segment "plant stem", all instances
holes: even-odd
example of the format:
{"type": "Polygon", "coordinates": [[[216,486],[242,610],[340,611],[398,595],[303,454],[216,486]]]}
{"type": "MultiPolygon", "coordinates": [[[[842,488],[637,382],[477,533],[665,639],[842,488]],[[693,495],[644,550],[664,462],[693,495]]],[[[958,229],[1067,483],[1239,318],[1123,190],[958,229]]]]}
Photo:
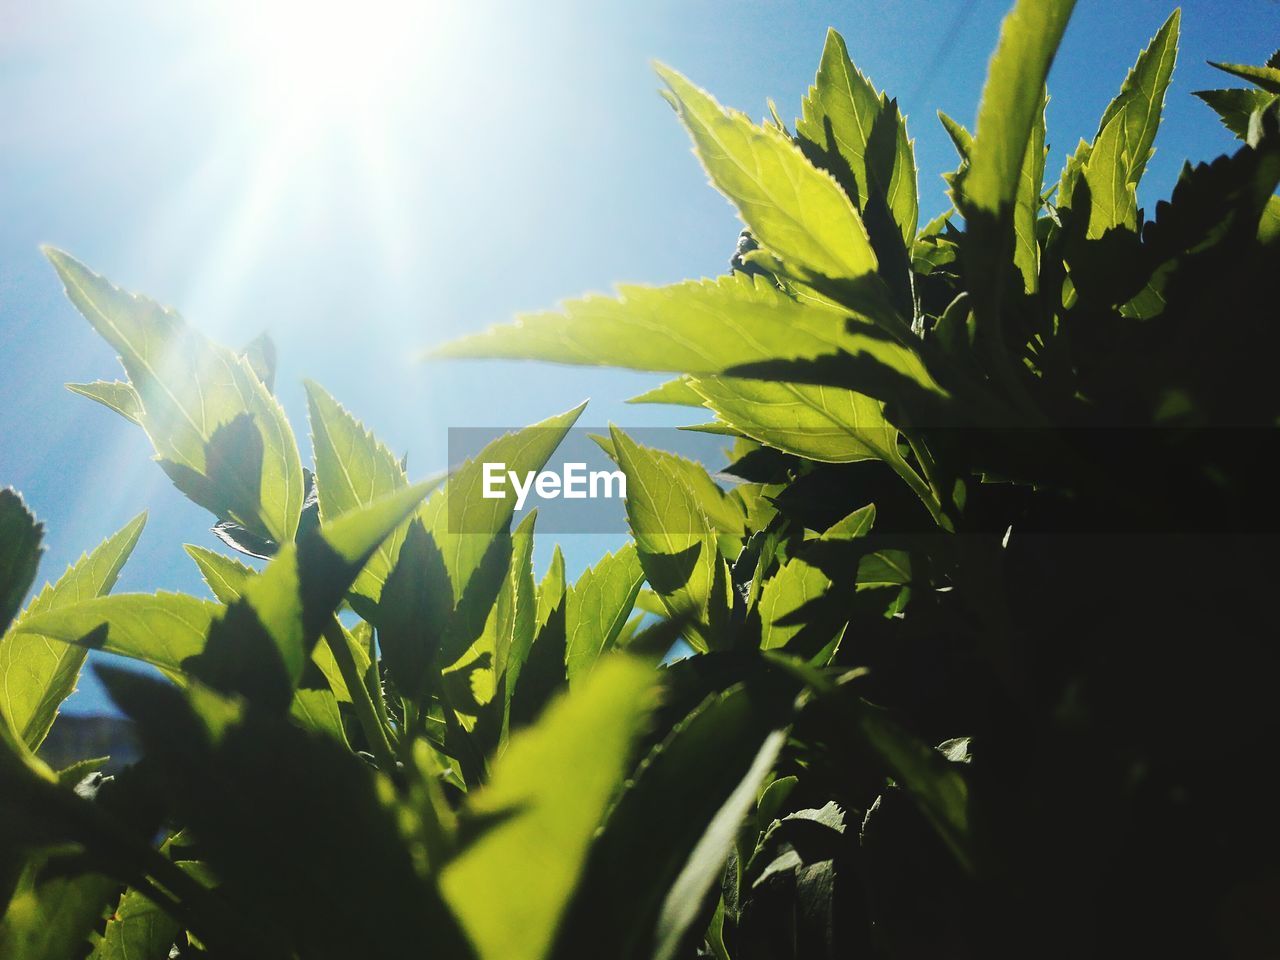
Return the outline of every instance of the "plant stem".
{"type": "Polygon", "coordinates": [[[942,509],[941,504],[933,489],[909,464],[898,458],[891,465],[923,503],[938,526],[948,532],[954,532],[954,527],[951,520],[942,509]]]}
{"type": "Polygon", "coordinates": [[[351,697],[353,706],[371,752],[382,769],[391,772],[395,770],[396,762],[385,727],[379,718],[364,677],[360,673],[349,645],[346,634],[336,617],[332,617],[324,631],[324,638],[328,644],[351,697]]]}

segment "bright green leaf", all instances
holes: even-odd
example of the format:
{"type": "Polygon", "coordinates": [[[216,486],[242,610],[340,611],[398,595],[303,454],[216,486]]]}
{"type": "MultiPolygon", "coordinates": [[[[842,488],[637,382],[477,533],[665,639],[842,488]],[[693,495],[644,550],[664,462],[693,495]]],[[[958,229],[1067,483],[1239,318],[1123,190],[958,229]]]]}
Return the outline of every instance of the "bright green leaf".
{"type": "MultiPolygon", "coordinates": [[[[380,497],[407,486],[408,480],[398,458],[330,395],[314,382],[306,381],[306,387],[315,461],[316,480],[321,520],[330,520],[371,503],[380,497]]],[[[404,530],[397,530],[380,545],[353,585],[354,592],[376,603],[403,540],[404,530]]]]}
{"type": "Polygon", "coordinates": [[[834,278],[857,278],[876,272],[877,260],[864,224],[846,195],[831,175],[813,166],[791,139],[772,126],[758,127],[744,114],[724,109],[709,95],[672,69],[658,64],[655,68],[670,90],[678,113],[692,137],[696,151],[714,185],[738,208],[740,215],[758,241],[798,272],[834,278]]]}
{"type": "MultiPolygon", "coordinates": [[[[34,753],[40,746],[53,723],[60,705],[74,690],[86,653],[86,649],[33,634],[11,631],[0,638],[0,707],[18,735],[34,753]]],[[[24,619],[108,593],[114,586],[120,571],[136,544],[146,521],[146,514],[140,514],[65,572],[55,584],[48,586],[33,600],[17,623],[21,624],[24,619]]]]}
{"type": "Polygon", "coordinates": [[[652,707],[653,670],[629,658],[616,656],[601,664],[586,683],[550,706],[535,726],[513,736],[505,753],[496,762],[489,785],[469,798],[465,812],[470,817],[492,819],[483,831],[440,875],[440,888],[483,960],[540,960],[545,957],[579,878],[592,838],[630,768],[629,757],[652,707]]]}
{"type": "Polygon", "coordinates": [[[137,425],[142,426],[143,409],[137,393],[129,383],[121,381],[100,381],[88,383],[67,383],[67,388],[72,392],[96,401],[137,425]]]}
{"type": "Polygon", "coordinates": [[[618,462],[627,478],[626,511],[646,579],[658,594],[672,617],[689,620],[696,635],[695,644],[703,648],[717,643],[729,605],[728,577],[716,543],[715,530],[688,484],[672,472],[654,452],[637,444],[615,427],[611,427],[611,438],[618,462]]]}
{"type": "Polygon", "coordinates": [[[168,474],[186,495],[208,509],[278,543],[291,541],[297,528],[303,500],[303,471],[292,431],[282,409],[244,358],[208,339],[173,312],[148,299],[126,293],[63,252],[46,247],[45,252],[61,278],[69,299],[102,337],[116,349],[140,401],[140,421],[168,474]]]}
{"type": "Polygon", "coordinates": [[[693,381],[693,385],[719,417],[744,435],[782,451],[822,462],[849,462],[872,459],[894,462],[901,459],[897,449],[897,429],[885,421],[880,401],[840,388],[791,383],[720,378],[704,378],[693,381]]]}
{"type": "Polygon", "coordinates": [[[609,554],[583,573],[568,594],[566,600],[566,673],[571,686],[581,683],[602,655],[613,647],[629,617],[644,579],[644,575],[634,544],[628,543],[615,553],[609,554]]]}

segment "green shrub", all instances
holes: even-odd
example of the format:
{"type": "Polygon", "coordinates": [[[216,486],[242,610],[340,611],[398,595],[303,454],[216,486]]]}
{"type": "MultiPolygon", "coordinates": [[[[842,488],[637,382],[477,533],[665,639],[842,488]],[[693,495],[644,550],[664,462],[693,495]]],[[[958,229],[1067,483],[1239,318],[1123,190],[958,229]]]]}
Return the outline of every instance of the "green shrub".
{"type": "Polygon", "coordinates": [[[541,469],[582,408],[500,439],[450,477],[410,484],[402,462],[320,387],[307,384],[314,461],[303,468],[292,429],[272,394],[274,351],[264,339],[238,353],[211,342],[172,312],[119,290],[61,252],[49,253],[73,303],[121,356],[128,382],[71,385],[143,427],[172,482],[211,513],[225,545],[269,562],[259,571],[221,552],[187,546],[214,596],[108,594],[144,523],[135,519],[17,613],[35,574],[42,529],[15,493],[0,495],[0,903],[0,957],[433,957],[450,958],[966,956],[1019,948],[1066,956],[1128,950],[1256,956],[1275,952],[1280,851],[1267,791],[1276,724],[1266,707],[1276,667],[1270,492],[1280,391],[1273,386],[1280,227],[1280,64],[1224,67],[1255,88],[1200,93],[1244,143],[1234,155],[1187,169],[1150,221],[1136,203],[1177,51],[1177,13],[1142,54],[1100,124],[1045,192],[1044,82],[1072,3],[1021,0],[1004,25],[973,135],[943,116],[961,163],[948,179],[954,210],[919,229],[913,148],[896,105],[858,73],[833,31],[796,125],[754,124],[665,67],[658,70],[712,182],[736,205],[749,232],[727,277],[582,300],[438,350],[442,356],[515,357],[671,371],[681,376],[637,400],[709,409],[732,444],[727,493],[696,463],[640,445],[618,428],[601,441],[628,477],[631,542],[568,585],[560,556],[536,586],[530,566],[535,515],[512,528],[512,502],[476,498],[482,461],[541,469]],[[137,724],[146,758],[110,779],[97,759],[54,772],[37,753],[90,648],[151,663],[164,678],[100,667],[110,695],[137,724]],[[469,533],[450,530],[448,498],[466,498],[469,533]],[[654,669],[680,636],[694,655],[654,669]]]}

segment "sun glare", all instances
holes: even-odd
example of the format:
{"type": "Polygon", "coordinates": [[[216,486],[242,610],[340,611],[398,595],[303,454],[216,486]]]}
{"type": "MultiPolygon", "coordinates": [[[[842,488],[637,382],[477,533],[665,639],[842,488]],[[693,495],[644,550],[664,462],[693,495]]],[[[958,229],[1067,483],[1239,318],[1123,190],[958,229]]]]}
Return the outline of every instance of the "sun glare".
{"type": "Polygon", "coordinates": [[[433,48],[432,24],[428,15],[429,4],[400,0],[362,0],[358,3],[297,0],[235,0],[223,18],[242,63],[254,111],[265,122],[296,134],[312,135],[326,131],[347,131],[384,121],[433,48]]]}

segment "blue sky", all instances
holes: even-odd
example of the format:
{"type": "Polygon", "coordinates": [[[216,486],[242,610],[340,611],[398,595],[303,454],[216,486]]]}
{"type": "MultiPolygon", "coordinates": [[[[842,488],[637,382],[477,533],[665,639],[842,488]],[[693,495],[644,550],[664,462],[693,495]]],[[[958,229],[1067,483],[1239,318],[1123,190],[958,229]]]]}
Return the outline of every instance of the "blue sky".
{"type": "MultiPolygon", "coordinates": [[[[584,292],[608,290],[617,281],[660,283],[723,272],[739,228],[728,204],[709,187],[647,64],[654,58],[671,64],[733,106],[760,117],[770,96],[789,121],[812,79],[827,26],[841,30],[858,67],[899,99],[918,151],[922,221],[946,209],[941,176],[956,160],[934,114],[939,108],[972,126],[987,60],[1008,4],[1003,0],[856,0],[844,3],[579,2],[431,4],[410,23],[367,21],[387,3],[308,4],[310,23],[263,22],[272,0],[187,3],[46,0],[0,6],[0,482],[18,487],[47,526],[46,578],[145,508],[151,520],[118,590],[203,589],[181,543],[210,543],[208,517],[170,488],[137,428],[62,388],[64,382],[118,376],[114,355],[68,304],[36,245],[55,243],[124,286],[171,304],[212,336],[236,346],[267,330],[281,352],[277,389],[308,455],[302,377],[318,379],[424,475],[443,466],[449,426],[520,426],[592,398],[582,424],[663,425],[687,421],[688,412],[621,405],[661,377],[530,364],[419,362],[422,348],[584,292]],[[292,52],[318,29],[341,39],[318,74],[292,52]],[[361,66],[360,45],[395,52],[361,66]]],[[[1229,84],[1205,59],[1259,63],[1280,43],[1280,4],[1270,0],[1192,0],[1184,5],[1182,50],[1142,200],[1167,196],[1181,164],[1231,150],[1231,138],[1190,91],[1229,84]]],[[[1081,0],[1050,80],[1050,177],[1080,137],[1088,137],[1133,60],[1173,7],[1167,2],[1081,0]]],[[[569,567],[576,572],[611,545],[596,537],[566,537],[569,567]]],[[[88,675],[71,709],[99,709],[101,693],[88,675]]]]}

